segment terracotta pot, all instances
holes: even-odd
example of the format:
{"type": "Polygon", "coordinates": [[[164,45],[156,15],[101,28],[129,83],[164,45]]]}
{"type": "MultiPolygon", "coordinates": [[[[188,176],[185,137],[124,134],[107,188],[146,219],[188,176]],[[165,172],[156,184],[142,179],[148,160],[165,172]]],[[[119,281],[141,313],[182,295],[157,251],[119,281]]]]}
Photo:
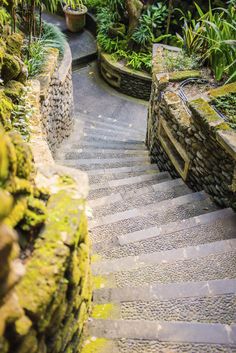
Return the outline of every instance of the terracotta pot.
{"type": "Polygon", "coordinates": [[[81,9],[77,11],[78,10],[73,10],[71,9],[67,6],[66,5],[63,9],[66,17],[66,23],[69,30],[69,31],[73,32],[77,32],[81,31],[84,27],[86,23],[86,19],[87,7],[85,6],[81,9]]]}

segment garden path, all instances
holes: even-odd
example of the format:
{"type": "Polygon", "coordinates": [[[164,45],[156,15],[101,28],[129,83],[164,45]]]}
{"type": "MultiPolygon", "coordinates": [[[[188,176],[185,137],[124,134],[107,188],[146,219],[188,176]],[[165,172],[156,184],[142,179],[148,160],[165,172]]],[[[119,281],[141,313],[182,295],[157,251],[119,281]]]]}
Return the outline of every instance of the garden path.
{"type": "Polygon", "coordinates": [[[191,353],[236,352],[236,328],[235,324],[236,302],[236,285],[235,240],[236,219],[232,209],[218,209],[204,192],[192,192],[181,179],[173,180],[167,172],[160,172],[157,166],[150,163],[148,153],[144,143],[145,137],[147,106],[140,101],[128,99],[116,93],[102,82],[94,63],[73,72],[76,121],[74,131],[57,153],[58,163],[87,171],[90,183],[89,205],[93,215],[89,223],[93,251],[94,297],[94,310],[88,323],[87,334],[83,353],[152,353],[156,352],[173,353],[191,353]]]}

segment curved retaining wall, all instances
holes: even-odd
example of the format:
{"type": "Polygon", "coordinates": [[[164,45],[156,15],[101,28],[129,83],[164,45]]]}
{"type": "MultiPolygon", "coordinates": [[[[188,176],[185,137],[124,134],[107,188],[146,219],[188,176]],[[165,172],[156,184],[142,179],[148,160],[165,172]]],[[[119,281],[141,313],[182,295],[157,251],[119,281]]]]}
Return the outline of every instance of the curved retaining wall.
{"type": "MultiPolygon", "coordinates": [[[[53,159],[51,150],[45,136],[45,131],[49,133],[46,136],[51,146],[56,147],[55,139],[51,140],[56,125],[49,119],[45,122],[45,111],[41,108],[45,101],[42,97],[42,77],[44,77],[44,82],[49,82],[48,87],[52,86],[51,76],[59,72],[55,61],[53,68],[38,80],[28,81],[28,100],[34,109],[30,120],[31,136],[30,144],[34,158],[36,170],[34,182],[41,190],[45,188],[51,193],[47,206],[47,219],[44,226],[35,242],[33,252],[24,260],[20,259],[18,236],[15,231],[8,227],[0,219],[0,262],[1,266],[0,281],[0,353],[77,353],[80,345],[82,332],[90,307],[92,289],[90,267],[90,243],[88,235],[86,211],[86,199],[88,192],[88,179],[86,173],[76,170],[56,165],[53,159]]],[[[59,143],[65,136],[63,130],[63,118],[60,122],[61,129],[55,129],[56,142],[59,143]]],[[[55,112],[52,104],[49,109],[54,117],[55,112]]],[[[51,51],[52,58],[57,56],[56,51],[51,51]]],[[[72,124],[65,126],[68,134],[72,124]]],[[[70,76],[65,73],[65,80],[70,76]]],[[[68,121],[73,122],[71,115],[68,121]]]]}
{"type": "Polygon", "coordinates": [[[111,55],[99,51],[98,62],[99,68],[102,76],[107,83],[120,92],[127,95],[137,98],[145,100],[149,100],[151,91],[151,87],[152,83],[151,76],[147,73],[130,69],[126,67],[119,62],[112,61],[111,55]]]}
{"type": "Polygon", "coordinates": [[[218,114],[211,106],[212,98],[221,96],[231,92],[236,92],[236,84],[230,84],[218,89],[211,90],[207,94],[200,96],[194,98],[185,105],[178,95],[179,84],[185,79],[189,77],[198,77],[202,74],[197,71],[188,71],[169,73],[165,72],[161,64],[162,60],[163,50],[158,49],[154,56],[153,80],[152,91],[149,108],[147,130],[147,137],[146,142],[151,154],[152,161],[157,162],[161,170],[166,170],[170,172],[172,176],[177,177],[181,176],[193,189],[198,190],[203,189],[211,195],[216,202],[223,206],[231,206],[236,210],[236,133],[218,114]]]}
{"type": "Polygon", "coordinates": [[[72,68],[71,70],[72,60],[71,51],[69,45],[66,43],[64,55],[63,59],[59,63],[58,56],[58,52],[55,48],[48,51],[48,56],[43,71],[36,79],[40,81],[40,96],[42,120],[44,132],[48,143],[53,153],[54,153],[63,140],[69,136],[72,129],[74,120],[73,100],[72,68]]]}

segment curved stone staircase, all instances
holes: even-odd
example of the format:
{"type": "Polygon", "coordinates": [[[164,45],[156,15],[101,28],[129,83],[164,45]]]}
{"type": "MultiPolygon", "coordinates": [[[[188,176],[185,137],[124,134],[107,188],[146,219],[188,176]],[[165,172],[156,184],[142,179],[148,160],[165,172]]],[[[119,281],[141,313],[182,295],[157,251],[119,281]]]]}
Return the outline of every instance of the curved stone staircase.
{"type": "Polygon", "coordinates": [[[88,323],[87,334],[83,353],[152,353],[156,352],[173,353],[197,353],[236,352],[236,217],[232,209],[219,209],[209,198],[205,192],[192,192],[181,179],[173,180],[167,172],[160,172],[157,166],[151,164],[144,144],[145,126],[141,127],[137,122],[135,116],[129,116],[121,121],[111,118],[80,113],[77,120],[74,132],[58,152],[57,158],[60,163],[87,171],[90,181],[89,205],[92,210],[93,217],[90,222],[90,231],[93,244],[93,273],[95,277],[94,308],[92,316],[88,323]]]}

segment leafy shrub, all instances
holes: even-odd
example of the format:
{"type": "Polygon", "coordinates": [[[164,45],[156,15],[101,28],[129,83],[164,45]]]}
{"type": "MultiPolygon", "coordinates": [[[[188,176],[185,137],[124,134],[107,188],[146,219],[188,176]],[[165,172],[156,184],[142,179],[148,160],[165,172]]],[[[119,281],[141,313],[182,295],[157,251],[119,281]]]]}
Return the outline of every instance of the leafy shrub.
{"type": "Polygon", "coordinates": [[[167,7],[161,3],[157,3],[157,4],[149,7],[142,15],[140,19],[140,24],[133,34],[132,39],[138,44],[144,47],[150,46],[153,42],[158,42],[164,39],[163,33],[163,29],[165,28],[164,24],[166,20],[168,13],[167,7]]]}
{"type": "Polygon", "coordinates": [[[57,48],[59,51],[60,56],[63,56],[65,47],[66,39],[66,37],[64,33],[62,33],[60,29],[56,26],[52,24],[44,22],[43,27],[42,39],[44,42],[45,40],[46,46],[50,46],[54,48],[57,48]]]}
{"type": "Polygon", "coordinates": [[[183,17],[184,23],[182,36],[177,35],[183,47],[189,55],[194,54],[200,55],[203,62],[209,64],[215,76],[216,80],[223,80],[224,75],[228,76],[228,81],[232,80],[236,80],[236,27],[235,8],[231,6],[228,10],[224,9],[216,9],[212,10],[210,6],[208,13],[204,13],[198,5],[196,5],[198,12],[198,20],[193,19],[190,13],[183,17]]]}

